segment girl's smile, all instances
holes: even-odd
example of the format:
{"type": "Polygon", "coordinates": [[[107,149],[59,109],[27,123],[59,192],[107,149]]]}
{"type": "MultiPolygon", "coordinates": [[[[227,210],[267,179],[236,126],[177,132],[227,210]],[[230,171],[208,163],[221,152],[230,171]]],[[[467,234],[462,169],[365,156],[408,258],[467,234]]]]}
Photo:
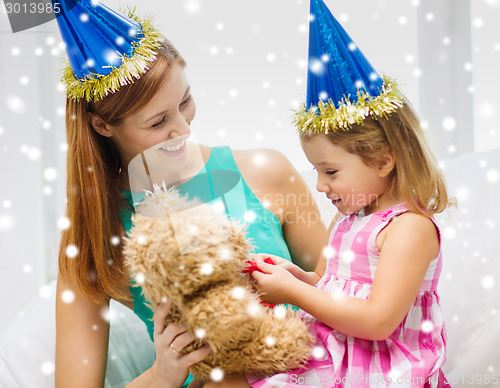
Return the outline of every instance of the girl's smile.
{"type": "Polygon", "coordinates": [[[307,157],[318,173],[317,190],[324,193],[338,209],[342,214],[349,215],[359,211],[364,208],[367,215],[398,203],[384,195],[390,182],[389,174],[393,170],[394,162],[392,154],[380,156],[377,165],[367,165],[360,156],[352,153],[330,141],[324,133],[308,137],[301,137],[301,145],[307,157]]]}

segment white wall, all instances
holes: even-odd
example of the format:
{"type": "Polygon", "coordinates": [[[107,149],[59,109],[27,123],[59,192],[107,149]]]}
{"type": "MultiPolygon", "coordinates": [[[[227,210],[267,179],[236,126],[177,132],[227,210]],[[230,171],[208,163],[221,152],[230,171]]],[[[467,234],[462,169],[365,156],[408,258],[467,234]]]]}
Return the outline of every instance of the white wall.
{"type": "Polygon", "coordinates": [[[37,293],[41,285],[45,284],[56,268],[58,237],[57,220],[64,212],[65,152],[61,151],[61,145],[66,143],[63,125],[64,103],[63,95],[57,90],[59,76],[55,69],[59,67],[61,51],[57,49],[58,38],[55,25],[46,25],[24,33],[11,34],[5,15],[0,11],[0,209],[0,273],[2,280],[0,284],[0,331],[8,318],[37,293]]]}
{"type": "Polygon", "coordinates": [[[500,97],[498,91],[500,84],[500,0],[489,0],[481,1],[471,0],[471,6],[473,61],[473,68],[472,72],[474,80],[473,84],[474,92],[474,124],[475,146],[476,151],[482,151],[500,147],[500,127],[499,123],[500,111],[500,97]]]}
{"type": "MultiPolygon", "coordinates": [[[[202,142],[211,145],[228,144],[235,148],[273,147],[281,150],[302,171],[310,168],[299,147],[294,128],[290,124],[290,109],[305,98],[305,91],[309,0],[259,0],[245,1],[225,0],[131,1],[103,0],[105,4],[115,9],[125,5],[136,5],[140,14],[153,14],[162,32],[173,41],[188,62],[188,75],[198,108],[193,127],[202,142]]],[[[58,84],[58,71],[61,67],[60,38],[55,21],[22,33],[12,34],[2,4],[0,10],[0,273],[4,281],[0,282],[0,331],[7,319],[48,281],[55,276],[57,266],[58,220],[64,213],[65,162],[63,113],[64,100],[58,84]]],[[[465,29],[472,20],[464,0],[324,0],[377,69],[398,79],[418,110],[422,108],[436,150],[442,160],[475,148],[482,150],[500,145],[495,119],[498,115],[499,98],[493,82],[498,86],[498,75],[492,71],[499,68],[500,52],[497,21],[500,15],[499,0],[472,0],[472,18],[484,18],[481,28],[472,27],[472,45],[480,48],[474,51],[472,70],[464,76],[450,72],[465,66],[459,61],[450,61],[437,68],[433,61],[441,52],[440,45],[428,46],[434,34],[438,43],[450,32],[453,43],[458,29],[450,29],[447,21],[459,2],[465,29]],[[444,92],[450,100],[465,92],[473,103],[459,108],[450,102],[450,110],[444,114],[438,103],[431,103],[421,97],[440,93],[432,81],[434,72],[448,74],[447,83],[472,81],[477,93],[472,96],[468,91],[444,92]],[[459,117],[472,124],[466,128],[458,125],[452,135],[442,127],[442,117],[459,117]],[[449,144],[466,144],[449,153],[449,144]]],[[[465,57],[470,54],[470,44],[462,42],[455,47],[465,57]]]]}

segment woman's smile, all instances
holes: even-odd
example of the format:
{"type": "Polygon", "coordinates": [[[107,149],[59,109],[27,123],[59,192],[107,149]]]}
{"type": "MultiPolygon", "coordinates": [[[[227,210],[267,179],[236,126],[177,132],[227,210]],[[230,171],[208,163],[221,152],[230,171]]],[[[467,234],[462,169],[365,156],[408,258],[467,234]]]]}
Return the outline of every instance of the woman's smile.
{"type": "MultiPolygon", "coordinates": [[[[170,157],[178,157],[182,155],[183,155],[187,148],[186,145],[187,144],[186,139],[184,139],[180,141],[177,140],[175,144],[169,144],[171,145],[163,144],[159,149],[159,151],[169,156],[170,157]]],[[[168,143],[172,143],[170,140],[168,143]]]]}

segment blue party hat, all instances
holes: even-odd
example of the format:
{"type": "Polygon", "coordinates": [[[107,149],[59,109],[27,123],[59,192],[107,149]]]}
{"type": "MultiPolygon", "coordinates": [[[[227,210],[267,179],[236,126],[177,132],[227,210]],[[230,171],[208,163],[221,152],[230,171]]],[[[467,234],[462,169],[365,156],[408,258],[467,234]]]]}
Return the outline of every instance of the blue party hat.
{"type": "Polygon", "coordinates": [[[403,105],[403,98],[395,81],[380,76],[332,14],[322,0],[311,0],[310,15],[309,56],[307,91],[307,102],[295,115],[294,121],[300,132],[315,133],[333,131],[341,129],[348,129],[355,123],[361,124],[367,116],[386,116],[403,105]]]}
{"type": "Polygon", "coordinates": [[[60,6],[60,12],[56,15],[61,34],[66,46],[68,62],[63,74],[63,82],[66,86],[67,96],[74,99],[86,98],[87,101],[97,101],[109,94],[116,92],[120,87],[132,83],[147,71],[149,66],[156,58],[157,52],[163,39],[162,35],[152,26],[149,19],[141,19],[135,15],[132,9],[126,17],[101,4],[96,0],[57,0],[60,6]]]}

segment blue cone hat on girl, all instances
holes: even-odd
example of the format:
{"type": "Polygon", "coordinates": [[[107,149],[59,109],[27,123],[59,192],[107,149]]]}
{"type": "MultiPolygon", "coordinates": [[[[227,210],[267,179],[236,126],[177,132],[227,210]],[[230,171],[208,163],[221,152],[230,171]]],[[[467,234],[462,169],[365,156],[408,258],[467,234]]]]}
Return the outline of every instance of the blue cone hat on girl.
{"type": "Polygon", "coordinates": [[[131,10],[126,17],[101,4],[96,0],[63,0],[58,2],[61,11],[56,15],[61,34],[66,46],[68,62],[64,71],[62,80],[66,87],[67,96],[77,100],[84,98],[88,101],[97,101],[109,94],[116,92],[120,87],[131,83],[146,72],[150,63],[156,59],[157,51],[161,44],[163,37],[151,24],[149,19],[140,19],[131,10]]]}
{"type": "Polygon", "coordinates": [[[317,133],[341,130],[347,130],[354,124],[361,124],[367,116],[386,116],[403,105],[404,98],[399,91],[396,82],[386,77],[380,76],[332,14],[322,0],[311,0],[310,9],[310,18],[307,93],[306,103],[294,114],[294,123],[300,132],[307,133],[317,133]]]}

